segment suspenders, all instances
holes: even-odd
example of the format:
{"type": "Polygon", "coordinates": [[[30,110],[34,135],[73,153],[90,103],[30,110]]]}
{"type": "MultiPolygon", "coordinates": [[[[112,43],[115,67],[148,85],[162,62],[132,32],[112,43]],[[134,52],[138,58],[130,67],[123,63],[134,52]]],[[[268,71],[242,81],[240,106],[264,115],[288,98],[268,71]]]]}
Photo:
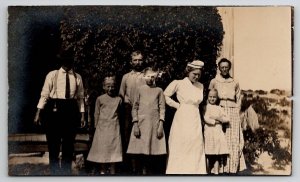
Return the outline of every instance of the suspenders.
{"type": "MultiPolygon", "coordinates": [[[[57,86],[58,72],[60,70],[56,70],[54,78],[55,78],[54,81],[53,86],[54,92],[54,96],[55,94],[57,99],[57,86]]],[[[75,83],[76,85],[74,94],[72,99],[74,99],[74,98],[77,94],[78,87],[77,80],[77,76],[73,69],[72,70],[73,74],[75,78],[75,83]]]]}

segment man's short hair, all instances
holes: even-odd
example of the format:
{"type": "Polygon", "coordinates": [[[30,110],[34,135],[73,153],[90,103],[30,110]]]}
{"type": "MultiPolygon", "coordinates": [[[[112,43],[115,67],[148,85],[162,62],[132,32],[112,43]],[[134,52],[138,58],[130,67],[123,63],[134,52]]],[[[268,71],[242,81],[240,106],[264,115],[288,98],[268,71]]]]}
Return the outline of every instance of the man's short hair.
{"type": "Polygon", "coordinates": [[[139,55],[142,55],[142,52],[138,50],[135,50],[137,51],[133,51],[131,54],[131,58],[132,57],[139,55]]]}

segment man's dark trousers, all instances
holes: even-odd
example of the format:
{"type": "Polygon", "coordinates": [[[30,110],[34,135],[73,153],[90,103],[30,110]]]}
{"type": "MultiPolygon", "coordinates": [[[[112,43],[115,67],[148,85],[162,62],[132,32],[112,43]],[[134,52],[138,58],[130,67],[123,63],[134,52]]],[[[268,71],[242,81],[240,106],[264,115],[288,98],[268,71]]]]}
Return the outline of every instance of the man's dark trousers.
{"type": "Polygon", "coordinates": [[[48,145],[49,155],[50,171],[51,175],[71,175],[71,168],[74,150],[74,144],[76,133],[76,129],[80,124],[80,114],[78,105],[77,100],[73,99],[51,99],[47,101],[44,112],[44,116],[46,135],[48,145]],[[61,149],[62,155],[61,166],[59,160],[59,155],[61,149]]]}

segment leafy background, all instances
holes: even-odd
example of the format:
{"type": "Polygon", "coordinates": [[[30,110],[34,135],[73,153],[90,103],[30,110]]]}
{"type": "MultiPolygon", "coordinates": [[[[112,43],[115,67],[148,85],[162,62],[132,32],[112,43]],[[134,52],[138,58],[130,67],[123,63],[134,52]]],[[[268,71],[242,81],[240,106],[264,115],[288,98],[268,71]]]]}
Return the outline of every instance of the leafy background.
{"type": "MultiPolygon", "coordinates": [[[[46,75],[49,71],[59,68],[59,62],[56,55],[62,50],[69,49],[73,50],[76,63],[75,70],[83,76],[87,97],[86,102],[92,114],[95,100],[102,92],[102,78],[109,73],[116,74],[119,84],[123,75],[131,70],[129,63],[131,51],[139,49],[144,53],[146,65],[155,67],[163,74],[157,84],[164,89],[173,79],[183,79],[183,71],[187,62],[197,59],[204,61],[205,66],[201,81],[205,87],[205,95],[209,83],[216,73],[216,66],[215,61],[221,48],[224,33],[220,15],[215,7],[174,7],[152,6],[66,6],[36,7],[9,7],[8,38],[9,101],[8,120],[8,133],[36,132],[40,129],[33,127],[32,123],[40,93],[46,75]]],[[[269,93],[263,90],[251,91],[257,95],[247,105],[252,104],[259,117],[260,128],[254,132],[250,130],[245,130],[245,156],[250,172],[245,174],[254,174],[256,170],[261,170],[258,160],[262,154],[267,153],[271,156],[275,168],[280,169],[290,165],[291,159],[291,145],[283,146],[282,141],[291,141],[291,102],[285,94],[275,89],[269,93]]],[[[168,108],[167,113],[166,136],[170,127],[174,111],[168,108]]],[[[14,168],[10,168],[11,174],[15,174],[14,168]]]]}
{"type": "Polygon", "coordinates": [[[66,11],[66,19],[62,20],[60,24],[60,29],[63,49],[67,49],[71,48],[75,51],[76,65],[76,69],[84,77],[88,96],[93,94],[94,92],[98,93],[101,88],[101,81],[106,72],[110,72],[115,73],[119,79],[126,73],[130,71],[129,61],[131,52],[135,50],[141,50],[145,56],[146,66],[152,66],[160,70],[163,75],[158,85],[163,88],[174,79],[179,79],[183,77],[183,73],[186,63],[195,59],[199,59],[205,62],[205,69],[201,80],[207,88],[210,80],[216,75],[216,67],[215,62],[222,44],[223,34],[223,29],[220,17],[216,8],[210,7],[130,7],[91,7],[78,9],[76,8],[71,8],[66,11]]]}
{"type": "Polygon", "coordinates": [[[74,69],[83,76],[87,99],[87,104],[93,107],[96,97],[101,94],[103,77],[110,72],[116,74],[119,82],[124,74],[130,71],[130,55],[133,50],[139,50],[144,53],[146,66],[152,66],[160,70],[162,76],[157,85],[164,89],[173,79],[181,79],[187,62],[197,59],[204,61],[205,66],[201,81],[207,89],[210,80],[216,75],[216,66],[215,61],[221,48],[224,33],[221,18],[217,11],[216,7],[197,7],[193,6],[187,7],[139,6],[81,6],[67,7],[60,6],[58,7],[9,7],[9,14],[9,42],[9,80],[10,88],[9,113],[16,111],[17,115],[9,114],[9,128],[9,132],[31,131],[34,129],[31,124],[45,76],[49,71],[59,68],[59,62],[56,56],[60,51],[69,49],[73,50],[76,64],[74,69]]]}

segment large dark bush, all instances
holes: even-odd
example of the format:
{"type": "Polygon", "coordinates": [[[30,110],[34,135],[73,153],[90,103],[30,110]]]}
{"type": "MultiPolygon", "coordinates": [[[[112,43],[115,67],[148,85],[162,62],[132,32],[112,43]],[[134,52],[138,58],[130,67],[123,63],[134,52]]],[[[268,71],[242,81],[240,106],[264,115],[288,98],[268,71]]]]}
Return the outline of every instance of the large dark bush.
{"type": "Polygon", "coordinates": [[[66,11],[66,18],[62,21],[60,27],[62,43],[64,49],[74,49],[76,57],[76,70],[83,76],[88,95],[94,100],[93,95],[98,95],[101,88],[101,81],[106,73],[111,72],[115,73],[119,79],[127,72],[131,70],[129,65],[130,55],[133,50],[141,50],[144,54],[146,58],[146,64],[157,68],[163,73],[162,78],[159,83],[160,87],[164,88],[174,79],[178,79],[183,77],[183,71],[187,62],[195,59],[199,59],[205,62],[205,68],[201,80],[207,89],[210,80],[216,75],[216,60],[222,44],[223,34],[223,28],[220,15],[215,7],[187,7],[125,6],[104,7],[99,6],[95,7],[73,7],[66,11]]]}

